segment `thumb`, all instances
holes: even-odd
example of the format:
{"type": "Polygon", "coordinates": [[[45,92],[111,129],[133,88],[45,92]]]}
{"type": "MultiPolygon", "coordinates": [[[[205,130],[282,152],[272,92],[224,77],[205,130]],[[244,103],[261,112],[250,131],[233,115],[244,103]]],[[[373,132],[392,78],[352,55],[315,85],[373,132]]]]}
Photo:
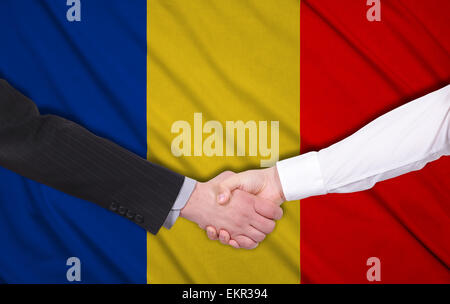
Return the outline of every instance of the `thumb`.
{"type": "Polygon", "coordinates": [[[231,196],[231,192],[236,189],[240,188],[241,184],[241,178],[240,174],[235,174],[226,179],[219,184],[219,192],[217,196],[217,200],[220,205],[222,205],[226,204],[229,200],[231,196]]]}

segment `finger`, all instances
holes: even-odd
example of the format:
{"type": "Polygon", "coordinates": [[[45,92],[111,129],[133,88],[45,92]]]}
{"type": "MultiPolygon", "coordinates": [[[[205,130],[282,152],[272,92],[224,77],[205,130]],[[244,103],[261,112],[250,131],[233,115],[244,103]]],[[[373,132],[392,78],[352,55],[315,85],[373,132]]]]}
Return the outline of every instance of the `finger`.
{"type": "Polygon", "coordinates": [[[258,243],[262,242],[265,238],[266,236],[267,235],[262,232],[251,226],[247,235],[249,237],[254,241],[258,243]]]}
{"type": "Polygon", "coordinates": [[[250,224],[256,229],[267,235],[273,231],[275,227],[275,221],[274,221],[258,215],[251,220],[250,224]]]}
{"type": "Polygon", "coordinates": [[[219,233],[219,239],[222,244],[226,245],[228,244],[230,240],[230,236],[228,232],[225,230],[221,229],[219,233]]]}
{"type": "Polygon", "coordinates": [[[219,193],[217,196],[217,202],[222,205],[227,203],[229,200],[231,196],[231,192],[241,186],[241,178],[239,174],[237,174],[231,176],[223,181],[219,184],[219,193]]]}
{"type": "Polygon", "coordinates": [[[216,240],[218,239],[218,235],[216,230],[215,228],[211,226],[207,226],[206,229],[207,235],[210,240],[216,240]]]}
{"type": "Polygon", "coordinates": [[[253,249],[257,247],[258,245],[259,244],[247,236],[241,235],[239,235],[233,238],[237,243],[238,243],[240,248],[251,249],[253,249]]]}
{"type": "Polygon", "coordinates": [[[234,240],[230,240],[229,243],[229,245],[236,249],[239,249],[240,247],[238,243],[234,240]]]}
{"type": "Polygon", "coordinates": [[[278,220],[282,218],[283,214],[283,210],[277,205],[268,200],[262,199],[256,199],[254,205],[255,211],[259,214],[267,218],[272,219],[278,220]]]}

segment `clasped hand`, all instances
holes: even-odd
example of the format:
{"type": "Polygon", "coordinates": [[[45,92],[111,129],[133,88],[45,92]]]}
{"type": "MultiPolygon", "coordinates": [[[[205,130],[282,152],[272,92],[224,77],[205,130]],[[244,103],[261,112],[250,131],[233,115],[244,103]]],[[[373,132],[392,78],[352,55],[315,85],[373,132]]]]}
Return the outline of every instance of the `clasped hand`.
{"type": "Polygon", "coordinates": [[[209,238],[213,240],[219,239],[221,243],[237,248],[254,249],[275,227],[275,220],[282,218],[283,212],[279,205],[285,201],[276,167],[272,168],[246,171],[238,174],[228,171],[222,173],[206,183],[197,183],[195,188],[185,207],[181,211],[179,215],[198,224],[201,229],[205,229],[209,238]]]}

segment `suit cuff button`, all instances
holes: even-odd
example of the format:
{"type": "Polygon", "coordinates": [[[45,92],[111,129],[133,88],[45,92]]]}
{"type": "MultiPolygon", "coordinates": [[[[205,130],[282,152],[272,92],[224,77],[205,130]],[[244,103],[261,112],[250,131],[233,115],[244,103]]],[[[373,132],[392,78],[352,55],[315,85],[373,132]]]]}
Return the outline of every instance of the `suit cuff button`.
{"type": "Polygon", "coordinates": [[[135,221],[138,223],[143,223],[144,221],[144,219],[142,215],[137,214],[135,217],[135,221]]]}
{"type": "Polygon", "coordinates": [[[118,208],[118,204],[114,202],[112,202],[109,207],[110,210],[116,212],[118,208]]]}
{"type": "Polygon", "coordinates": [[[127,211],[127,209],[125,207],[121,206],[120,206],[118,210],[118,213],[121,215],[125,215],[127,211]]]}

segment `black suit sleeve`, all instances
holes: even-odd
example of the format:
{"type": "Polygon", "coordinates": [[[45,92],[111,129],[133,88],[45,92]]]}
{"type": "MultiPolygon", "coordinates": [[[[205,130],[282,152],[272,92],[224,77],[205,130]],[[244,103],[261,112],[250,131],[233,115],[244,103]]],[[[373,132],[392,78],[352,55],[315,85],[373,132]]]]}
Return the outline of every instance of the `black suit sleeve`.
{"type": "Polygon", "coordinates": [[[12,87],[5,81],[0,79],[0,165],[21,175],[79,198],[90,201],[130,219],[155,235],[163,224],[175,201],[184,181],[184,177],[152,163],[105,139],[95,135],[73,122],[54,115],[41,115],[33,102],[12,87]]]}

